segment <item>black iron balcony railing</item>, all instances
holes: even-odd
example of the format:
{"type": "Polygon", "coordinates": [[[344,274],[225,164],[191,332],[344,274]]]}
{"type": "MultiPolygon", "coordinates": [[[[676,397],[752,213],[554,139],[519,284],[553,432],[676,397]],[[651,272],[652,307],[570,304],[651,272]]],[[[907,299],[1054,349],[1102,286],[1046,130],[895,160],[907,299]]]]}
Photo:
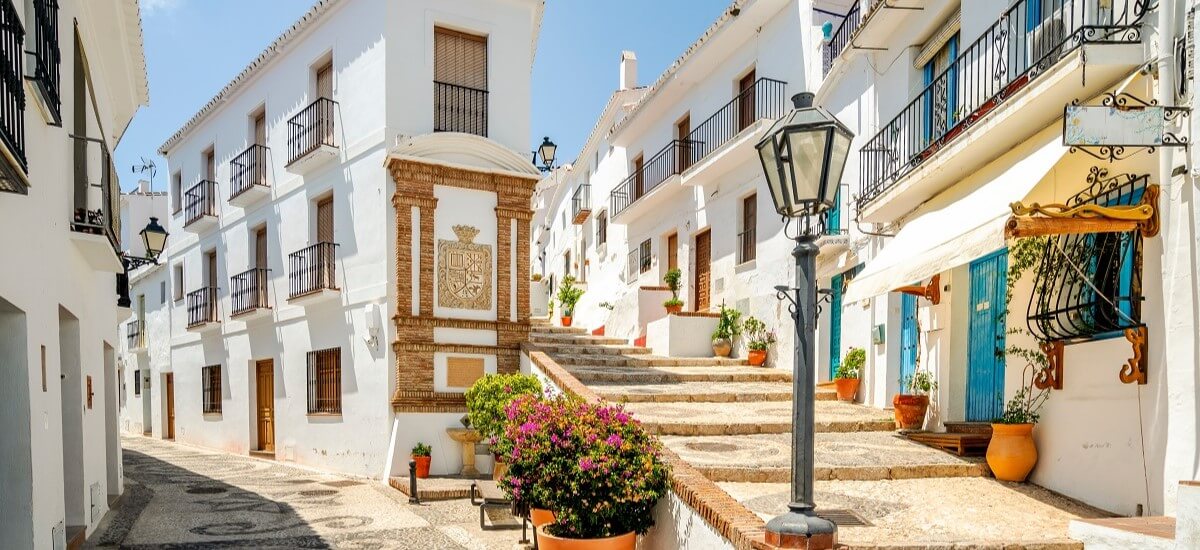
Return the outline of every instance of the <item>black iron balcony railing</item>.
{"type": "Polygon", "coordinates": [[[127,348],[131,350],[136,349],[140,349],[144,344],[144,321],[137,319],[133,319],[127,323],[127,348]]]}
{"type": "Polygon", "coordinates": [[[830,37],[828,42],[823,48],[823,74],[828,74],[834,61],[850,44],[851,39],[860,26],[862,20],[861,1],[856,0],[839,25],[830,37]]]}
{"type": "Polygon", "coordinates": [[[120,200],[119,181],[106,143],[102,139],[72,135],[75,143],[74,162],[75,166],[74,197],[75,205],[70,229],[75,232],[106,236],[116,252],[120,252],[122,248],[119,237],[120,233],[120,200]]]}
{"type": "MultiPolygon", "coordinates": [[[[25,33],[16,9],[11,1],[1,1],[0,6],[0,139],[16,162],[21,173],[27,172],[24,125],[24,113],[26,101],[23,78],[24,40],[25,33]]],[[[0,189],[11,191],[23,192],[24,184],[6,185],[0,183],[0,189]]]]}
{"type": "Polygon", "coordinates": [[[288,164],[291,164],[323,146],[337,147],[335,121],[336,102],[322,96],[288,120],[288,164]]]}
{"type": "Polygon", "coordinates": [[[288,258],[289,270],[289,299],[301,297],[328,289],[333,291],[338,289],[336,278],[336,251],[337,243],[321,242],[290,254],[288,258]]]}
{"type": "Polygon", "coordinates": [[[209,180],[202,180],[184,192],[185,206],[185,227],[207,216],[216,216],[216,182],[209,180]]]}
{"type": "Polygon", "coordinates": [[[700,161],[735,137],[743,130],[759,120],[779,118],[788,111],[785,94],[786,82],[763,77],[758,79],[751,87],[741,91],[738,95],[695,128],[686,138],[692,143],[689,156],[684,159],[684,169],[700,161]]]}
{"type": "Polygon", "coordinates": [[[591,193],[591,185],[586,183],[577,187],[572,197],[572,214],[574,223],[579,224],[586,220],[591,213],[590,197],[591,193]]]}
{"type": "Polygon", "coordinates": [[[480,89],[434,81],[434,132],[462,132],[486,137],[488,133],[488,91],[480,89]]]}
{"type": "Polygon", "coordinates": [[[252,312],[259,309],[266,309],[270,307],[269,302],[268,282],[270,270],[265,268],[252,268],[231,278],[231,287],[232,315],[236,316],[252,312]]]}
{"type": "Polygon", "coordinates": [[[192,328],[211,323],[218,322],[218,289],[214,287],[204,287],[187,294],[186,300],[187,320],[187,327],[192,328]]]}
{"type": "Polygon", "coordinates": [[[32,0],[33,18],[31,32],[32,50],[28,52],[30,61],[33,65],[29,78],[35,85],[49,111],[55,125],[61,125],[60,70],[61,57],[58,39],[58,0],[32,0]]]}
{"type": "Polygon", "coordinates": [[[756,260],[756,232],[755,228],[750,228],[738,234],[739,245],[738,256],[738,264],[756,260]]]}
{"type": "Polygon", "coordinates": [[[230,199],[234,198],[256,186],[267,186],[268,149],[265,145],[253,144],[230,162],[231,171],[230,184],[230,199]]]}
{"type": "Polygon", "coordinates": [[[695,142],[682,140],[672,140],[668,145],[653,156],[614,188],[610,195],[610,209],[615,217],[637,200],[672,176],[680,174],[692,164],[681,160],[693,158],[691,153],[699,144],[695,142]]]}
{"type": "Polygon", "coordinates": [[[1084,44],[1116,44],[1139,43],[1142,36],[1140,24],[1148,8],[1146,0],[1018,0],[974,42],[965,49],[889,122],[860,149],[860,190],[858,205],[860,209],[878,197],[975,123],[1043,74],[1065,55],[1084,44]]]}

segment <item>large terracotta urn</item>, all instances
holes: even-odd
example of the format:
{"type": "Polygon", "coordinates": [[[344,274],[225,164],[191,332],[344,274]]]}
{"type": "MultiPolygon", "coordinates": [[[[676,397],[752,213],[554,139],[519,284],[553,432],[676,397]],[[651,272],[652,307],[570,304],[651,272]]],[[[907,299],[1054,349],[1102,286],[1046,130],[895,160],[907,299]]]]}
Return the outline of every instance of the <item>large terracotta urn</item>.
{"type": "Polygon", "coordinates": [[[557,537],[545,532],[546,526],[538,527],[536,533],[539,550],[634,550],[636,545],[636,533],[632,532],[605,538],[593,539],[573,539],[557,537]]]}
{"type": "Polygon", "coordinates": [[[987,463],[995,478],[1003,481],[1024,482],[1036,464],[1038,457],[1036,445],[1032,437],[1033,424],[992,424],[992,435],[986,454],[987,463]]]}
{"type": "Polygon", "coordinates": [[[923,426],[930,399],[925,395],[897,394],[893,400],[894,412],[896,428],[900,430],[920,430],[923,426]]]}

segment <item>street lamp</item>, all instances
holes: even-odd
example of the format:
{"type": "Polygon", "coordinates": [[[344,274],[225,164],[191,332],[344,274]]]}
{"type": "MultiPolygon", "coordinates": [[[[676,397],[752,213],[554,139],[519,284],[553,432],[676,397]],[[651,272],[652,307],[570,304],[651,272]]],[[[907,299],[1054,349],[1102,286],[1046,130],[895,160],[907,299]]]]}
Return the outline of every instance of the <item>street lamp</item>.
{"type": "Polygon", "coordinates": [[[542,164],[538,169],[543,172],[549,172],[554,166],[557,147],[548,136],[544,138],[542,143],[534,153],[534,163],[536,166],[539,156],[542,164]]]}
{"type": "Polygon", "coordinates": [[[805,92],[792,97],[796,108],[774,124],[756,146],[777,212],[786,218],[802,218],[801,228],[795,238],[796,287],[775,286],[779,299],[788,299],[795,327],[793,391],[791,499],[788,512],[767,522],[766,542],[785,548],[827,549],[837,545],[837,525],[814,514],[813,490],[815,397],[815,328],[817,313],[815,258],[818,252],[814,219],[833,206],[853,137],[852,132],[826,110],[813,106],[814,94],[805,92]]]}
{"type": "Polygon", "coordinates": [[[157,259],[164,249],[167,238],[169,234],[159,223],[157,217],[151,217],[149,223],[140,232],[141,237],[145,248],[146,257],[140,257],[125,255],[124,258],[128,269],[134,269],[145,265],[158,264],[157,259]]]}

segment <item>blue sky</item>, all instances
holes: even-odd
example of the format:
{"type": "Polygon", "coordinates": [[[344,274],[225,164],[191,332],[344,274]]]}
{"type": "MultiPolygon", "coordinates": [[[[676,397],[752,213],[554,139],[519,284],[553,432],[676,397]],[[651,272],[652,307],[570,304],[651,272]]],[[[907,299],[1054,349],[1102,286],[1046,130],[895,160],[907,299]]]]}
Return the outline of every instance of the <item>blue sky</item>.
{"type": "MultiPolygon", "coordinates": [[[[620,51],[635,50],[639,59],[639,82],[650,84],[730,4],[728,0],[548,0],[533,73],[532,122],[529,150],[545,135],[558,143],[560,163],[573,160],[617,82],[620,51]]],[[[312,5],[310,0],[141,0],[144,38],[150,84],[150,106],[139,110],[115,153],[124,189],[132,188],[140,177],[129,170],[143,156],[156,159],[159,169],[154,188],[165,190],[166,160],[156,157],[156,149],[289,25],[312,5]]]]}

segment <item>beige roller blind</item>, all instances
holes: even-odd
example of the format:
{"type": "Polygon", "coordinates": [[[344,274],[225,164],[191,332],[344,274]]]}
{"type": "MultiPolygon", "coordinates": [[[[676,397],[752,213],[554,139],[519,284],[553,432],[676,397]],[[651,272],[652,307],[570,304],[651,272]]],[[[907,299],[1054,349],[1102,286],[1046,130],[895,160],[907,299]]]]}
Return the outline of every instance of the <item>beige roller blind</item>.
{"type": "Polygon", "coordinates": [[[333,198],[328,198],[320,201],[317,206],[317,242],[334,242],[333,198]]]}
{"type": "Polygon", "coordinates": [[[261,269],[266,268],[268,263],[267,258],[267,229],[263,227],[257,230],[255,239],[256,261],[256,267],[261,269]]]}
{"type": "Polygon", "coordinates": [[[435,28],[434,47],[434,81],[483,90],[487,90],[487,38],[442,28],[435,28]]]}
{"type": "Polygon", "coordinates": [[[254,117],[254,143],[257,145],[266,145],[266,138],[265,134],[266,130],[265,113],[260,113],[254,117]]]}
{"type": "Polygon", "coordinates": [[[333,93],[333,75],[331,62],[328,62],[317,69],[316,73],[317,91],[318,97],[332,99],[333,93]]]}

